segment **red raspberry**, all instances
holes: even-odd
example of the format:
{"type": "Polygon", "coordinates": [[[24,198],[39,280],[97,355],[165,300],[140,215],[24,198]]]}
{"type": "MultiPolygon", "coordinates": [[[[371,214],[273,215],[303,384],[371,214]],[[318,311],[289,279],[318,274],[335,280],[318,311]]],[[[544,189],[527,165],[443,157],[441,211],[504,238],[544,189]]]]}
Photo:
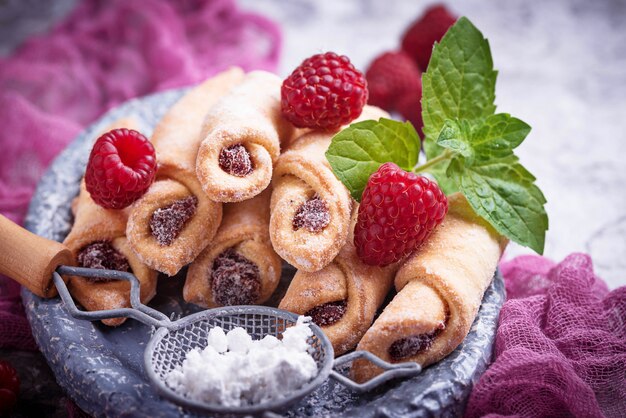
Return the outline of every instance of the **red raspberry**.
{"type": "Polygon", "coordinates": [[[17,400],[19,393],[20,381],[16,371],[7,361],[0,360],[0,415],[4,416],[10,412],[17,402],[17,400]]]}
{"type": "Polygon", "coordinates": [[[340,56],[332,52],[317,54],[305,60],[283,82],[281,90],[281,106],[284,117],[297,127],[335,129],[352,121],[360,115],[368,97],[367,83],[363,74],[354,67],[346,56],[340,56]]]}
{"type": "Polygon", "coordinates": [[[147,190],[154,179],[157,165],[155,151],[152,145],[145,136],[136,131],[124,128],[111,130],[97,139],[91,152],[85,175],[86,187],[94,201],[102,207],[113,209],[123,209],[141,197],[147,190]]]}
{"type": "Polygon", "coordinates": [[[421,104],[422,90],[421,82],[417,93],[411,93],[403,95],[398,99],[396,109],[405,119],[410,121],[417,131],[421,138],[423,138],[423,129],[422,108],[421,104]]]}
{"type": "Polygon", "coordinates": [[[369,93],[369,103],[389,111],[396,110],[399,98],[405,95],[411,95],[421,99],[421,72],[415,63],[409,55],[402,51],[397,52],[386,52],[379,56],[371,63],[369,68],[366,73],[369,93]]]}
{"type": "Polygon", "coordinates": [[[415,21],[404,34],[402,41],[402,49],[414,58],[422,71],[426,71],[431,56],[434,43],[440,41],[448,30],[456,21],[456,17],[449,12],[444,5],[435,5],[426,10],[422,17],[415,21]]]}
{"type": "Polygon", "coordinates": [[[436,226],[440,224],[448,210],[447,199],[437,184],[424,177],[403,170],[393,163],[384,164],[370,177],[363,194],[354,233],[354,243],[359,257],[365,264],[384,266],[400,260],[411,253],[427,239],[436,226]]]}

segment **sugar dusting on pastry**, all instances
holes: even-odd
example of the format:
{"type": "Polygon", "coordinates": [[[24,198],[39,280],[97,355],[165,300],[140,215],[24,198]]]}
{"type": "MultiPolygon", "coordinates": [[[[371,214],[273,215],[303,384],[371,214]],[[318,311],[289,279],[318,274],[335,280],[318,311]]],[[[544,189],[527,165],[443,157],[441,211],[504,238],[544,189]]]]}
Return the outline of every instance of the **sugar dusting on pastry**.
{"type": "Polygon", "coordinates": [[[161,246],[169,246],[180,234],[183,228],[188,221],[195,213],[197,209],[198,200],[196,196],[189,196],[176,201],[169,205],[154,211],[150,219],[149,225],[152,234],[161,246]]]}
{"type": "Polygon", "coordinates": [[[213,263],[211,274],[211,284],[215,300],[220,304],[226,306],[251,304],[257,301],[259,297],[261,288],[260,273],[258,266],[240,254],[232,248],[228,248],[216,257],[213,263]]]}
{"type": "Polygon", "coordinates": [[[314,378],[318,372],[317,364],[309,352],[310,346],[307,341],[313,334],[308,323],[308,318],[299,316],[296,325],[285,330],[282,335],[282,340],[268,334],[262,340],[255,340],[242,328],[237,327],[226,333],[219,326],[210,330],[207,339],[207,346],[203,350],[195,349],[187,353],[182,363],[167,375],[166,382],[171,389],[192,400],[232,407],[247,406],[281,398],[300,388],[314,378]]]}
{"type": "Polygon", "coordinates": [[[221,169],[230,174],[239,177],[245,177],[253,171],[253,167],[251,157],[244,145],[240,144],[236,144],[222,149],[219,156],[219,165],[221,169]]]}
{"type": "Polygon", "coordinates": [[[330,222],[330,215],[327,203],[318,196],[314,196],[313,198],[308,200],[298,208],[292,222],[294,230],[304,228],[313,233],[322,231],[330,222]]]}
{"type": "MultiPolygon", "coordinates": [[[[109,241],[95,241],[80,250],[77,256],[77,260],[80,266],[83,267],[97,269],[115,270],[129,272],[130,270],[130,266],[126,257],[114,248],[109,241]]],[[[96,281],[106,281],[107,279],[93,277],[91,280],[96,281]]]]}
{"type": "Polygon", "coordinates": [[[442,332],[445,327],[446,326],[442,323],[440,327],[429,333],[421,334],[399,339],[393,342],[390,346],[388,352],[392,360],[397,361],[410,357],[412,357],[431,347],[436,337],[442,332]]]}
{"type": "Polygon", "coordinates": [[[322,327],[331,325],[339,321],[345,313],[347,308],[347,300],[342,300],[340,301],[330,302],[319,305],[308,311],[305,315],[311,317],[313,322],[322,327]]]}

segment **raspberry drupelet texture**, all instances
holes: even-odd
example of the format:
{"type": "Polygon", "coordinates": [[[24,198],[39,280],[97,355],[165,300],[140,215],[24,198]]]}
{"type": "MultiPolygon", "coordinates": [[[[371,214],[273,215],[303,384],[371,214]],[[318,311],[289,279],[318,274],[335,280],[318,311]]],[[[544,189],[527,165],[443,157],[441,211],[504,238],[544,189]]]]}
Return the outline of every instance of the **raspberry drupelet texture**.
{"type": "Polygon", "coordinates": [[[354,67],[346,56],[340,56],[332,52],[317,54],[305,60],[283,82],[281,90],[281,105],[283,116],[297,127],[308,128],[335,129],[352,121],[360,115],[368,97],[367,83],[363,74],[354,67]]]}
{"type": "Polygon", "coordinates": [[[85,176],[86,187],[94,201],[101,206],[110,209],[123,209],[141,197],[147,190],[153,181],[155,176],[157,166],[154,148],[145,136],[134,130],[122,128],[109,131],[97,139],[91,152],[87,166],[85,176]]]}
{"type": "Polygon", "coordinates": [[[396,262],[410,254],[426,240],[437,225],[441,223],[448,210],[447,198],[437,184],[424,177],[403,170],[393,163],[385,163],[370,177],[363,193],[354,234],[354,242],[359,257],[365,264],[383,266],[396,262]]]}

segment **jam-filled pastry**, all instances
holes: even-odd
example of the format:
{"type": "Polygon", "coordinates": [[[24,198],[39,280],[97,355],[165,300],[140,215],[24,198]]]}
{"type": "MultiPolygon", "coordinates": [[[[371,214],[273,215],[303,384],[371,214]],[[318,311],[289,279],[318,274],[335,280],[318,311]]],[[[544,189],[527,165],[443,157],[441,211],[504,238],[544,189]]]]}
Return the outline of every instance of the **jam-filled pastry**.
{"type": "MultiPolygon", "coordinates": [[[[332,139],[336,132],[328,131],[311,131],[297,138],[279,158],[274,169],[273,191],[271,205],[270,236],[275,250],[282,258],[301,271],[314,272],[321,269],[332,261],[344,245],[348,235],[353,201],[348,190],[334,174],[325,156],[332,139]]],[[[358,120],[375,119],[382,117],[389,117],[387,113],[376,107],[366,106],[358,120]]]]}
{"type": "MultiPolygon", "coordinates": [[[[74,223],[63,243],[71,250],[76,265],[82,267],[125,271],[133,273],[140,281],[140,300],[146,304],[156,294],[157,273],[142,263],[129,246],[125,233],[128,216],[128,209],[121,210],[105,209],[94,202],[82,181],[79,195],[73,202],[74,223]]],[[[121,281],[110,281],[70,276],[67,278],[67,285],[73,297],[86,309],[90,311],[130,307],[130,283],[121,281]]],[[[131,120],[122,119],[106,130],[122,127],[132,128],[135,123],[131,120]]],[[[114,326],[122,324],[126,318],[113,318],[102,320],[105,325],[114,326]]]]}
{"type": "Polygon", "coordinates": [[[280,153],[281,142],[286,144],[294,134],[295,129],[290,123],[283,119],[280,108],[280,94],[281,80],[276,75],[262,71],[254,71],[247,74],[242,82],[220,101],[208,114],[203,127],[203,140],[197,156],[197,175],[204,190],[211,199],[221,202],[238,202],[252,198],[268,187],[272,177],[272,168],[280,153]]]}
{"type": "MultiPolygon", "coordinates": [[[[508,241],[499,235],[483,220],[475,214],[463,196],[457,193],[448,197],[449,211],[443,222],[417,252],[413,254],[399,270],[395,278],[395,287],[398,292],[360,341],[357,349],[369,351],[389,362],[415,361],[424,366],[437,362],[453,351],[466,337],[478,311],[485,291],[492,279],[499,260],[508,241]]],[[[365,381],[382,371],[368,361],[360,360],[353,363],[353,375],[359,381],[365,381]]]]}
{"type": "Polygon", "coordinates": [[[278,285],[281,274],[281,260],[271,247],[268,231],[270,188],[259,195],[244,202],[225,204],[223,221],[214,240],[189,267],[183,292],[184,300],[205,307],[214,307],[230,305],[261,304],[270,297],[278,285]]]}
{"type": "Polygon", "coordinates": [[[181,268],[192,261],[213,239],[221,221],[222,213],[221,203],[209,199],[203,191],[195,173],[196,156],[200,145],[202,124],[206,115],[216,102],[245,77],[240,68],[232,68],[209,79],[191,90],[172,106],[158,124],[151,139],[156,151],[158,163],[157,180],[143,197],[133,204],[127,228],[127,234],[130,244],[141,260],[152,268],[171,276],[175,275],[181,268]]]}
{"type": "Polygon", "coordinates": [[[382,268],[363,264],[358,257],[351,236],[335,259],[324,268],[316,272],[297,271],[285,295],[280,303],[279,308],[303,315],[310,316],[315,323],[320,326],[332,344],[336,355],[340,355],[354,348],[370,326],[376,313],[392,286],[394,273],[398,268],[394,265],[382,268]]]}

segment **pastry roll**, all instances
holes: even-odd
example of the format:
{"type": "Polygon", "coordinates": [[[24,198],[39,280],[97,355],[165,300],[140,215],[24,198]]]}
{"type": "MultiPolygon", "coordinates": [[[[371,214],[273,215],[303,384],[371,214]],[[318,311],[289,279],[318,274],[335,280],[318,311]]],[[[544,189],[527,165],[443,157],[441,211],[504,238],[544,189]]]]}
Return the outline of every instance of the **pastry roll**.
{"type": "MultiPolygon", "coordinates": [[[[140,281],[140,300],[146,304],[156,294],[157,273],[143,264],[131,249],[125,235],[129,209],[119,210],[106,209],[94,203],[82,180],[79,196],[73,201],[74,224],[64,243],[72,252],[77,266],[84,267],[118,270],[132,272],[140,281]]],[[[69,276],[67,280],[67,285],[73,297],[86,309],[90,311],[130,307],[130,283],[121,281],[109,281],[89,279],[83,277],[69,276]]],[[[113,318],[102,320],[105,325],[114,326],[122,324],[126,318],[113,318]]],[[[132,127],[133,122],[129,120],[119,120],[110,129],[117,127],[132,127]]]]}
{"type": "Polygon", "coordinates": [[[282,117],[280,107],[280,95],[281,79],[275,75],[261,70],[247,73],[242,83],[235,88],[218,103],[207,116],[203,129],[203,140],[198,152],[196,169],[197,175],[203,189],[210,198],[219,202],[237,202],[249,199],[257,195],[269,185],[272,175],[272,168],[279,155],[281,142],[288,142],[293,134],[295,128],[282,117]]]}
{"type": "MultiPolygon", "coordinates": [[[[413,254],[399,270],[395,278],[396,295],[360,341],[357,349],[369,351],[387,361],[393,362],[414,361],[424,366],[437,362],[454,350],[466,337],[474,320],[486,289],[491,281],[507,240],[499,235],[483,220],[476,215],[462,195],[458,193],[449,196],[449,211],[443,222],[417,252],[413,254]]],[[[365,360],[357,360],[353,365],[354,377],[359,381],[364,381],[380,373],[380,369],[365,360]]]]}
{"type": "Polygon", "coordinates": [[[270,188],[251,199],[243,202],[224,204],[224,219],[213,242],[207,247],[189,267],[183,292],[184,300],[205,307],[214,307],[230,305],[261,304],[270,297],[278,285],[281,274],[281,260],[271,247],[268,231],[270,188]]]}
{"type": "Polygon", "coordinates": [[[157,126],[151,139],[156,151],[158,164],[157,180],[143,197],[133,204],[127,228],[127,234],[130,244],[141,260],[152,268],[171,276],[175,275],[182,267],[194,260],[199,253],[211,242],[221,222],[222,212],[221,204],[212,200],[204,193],[195,173],[196,156],[201,139],[201,129],[205,116],[216,102],[245,77],[240,68],[232,68],[213,77],[187,92],[166,114],[157,126]]]}
{"type": "MultiPolygon", "coordinates": [[[[332,261],[344,245],[348,236],[353,199],[347,189],[333,172],[326,158],[325,154],[336,132],[322,131],[311,131],[297,138],[280,157],[274,169],[273,191],[271,205],[270,236],[275,250],[286,261],[303,272],[314,272],[321,269],[332,261]]],[[[377,119],[389,115],[377,107],[366,106],[358,120],[377,119]]]]}
{"type": "Polygon", "coordinates": [[[372,323],[375,315],[392,286],[394,273],[397,268],[394,264],[383,268],[364,265],[358,257],[350,236],[350,238],[334,260],[324,268],[315,272],[297,271],[279,307],[298,314],[311,316],[313,321],[320,326],[332,344],[336,355],[340,355],[354,348],[372,323]]]}

